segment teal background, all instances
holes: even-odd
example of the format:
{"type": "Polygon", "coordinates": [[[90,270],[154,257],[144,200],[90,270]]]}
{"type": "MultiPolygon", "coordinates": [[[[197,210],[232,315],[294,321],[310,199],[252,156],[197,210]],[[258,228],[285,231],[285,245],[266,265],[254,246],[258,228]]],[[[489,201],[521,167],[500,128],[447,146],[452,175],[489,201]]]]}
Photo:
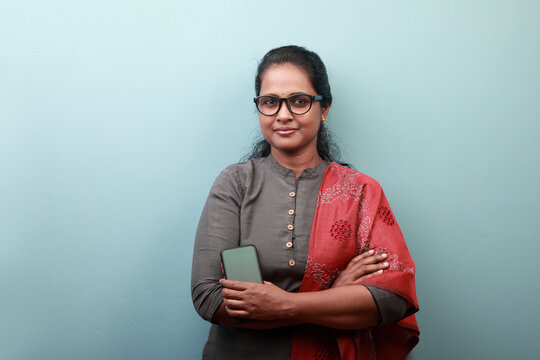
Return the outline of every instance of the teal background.
{"type": "Polygon", "coordinates": [[[319,52],[327,66],[335,99],[328,122],[340,142],[344,158],[382,183],[416,262],[421,340],[411,359],[527,359],[537,357],[540,289],[538,278],[538,236],[540,155],[540,1],[314,1],[306,2],[204,1],[59,1],[1,0],[0,13],[0,359],[14,360],[45,359],[197,359],[206,338],[208,325],[196,315],[191,303],[189,285],[194,231],[208,191],[219,170],[241,158],[257,134],[257,116],[251,100],[256,63],[268,49],[293,42],[319,52]]]}

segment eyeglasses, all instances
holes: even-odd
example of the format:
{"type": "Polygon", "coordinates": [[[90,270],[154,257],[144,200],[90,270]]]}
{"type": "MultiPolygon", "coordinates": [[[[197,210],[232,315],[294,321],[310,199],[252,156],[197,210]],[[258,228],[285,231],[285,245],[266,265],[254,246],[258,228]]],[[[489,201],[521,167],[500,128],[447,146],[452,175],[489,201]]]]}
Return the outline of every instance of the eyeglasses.
{"type": "Polygon", "coordinates": [[[288,109],[292,114],[299,115],[305,114],[311,109],[313,101],[321,101],[324,97],[320,95],[315,96],[306,94],[294,94],[286,98],[282,98],[272,95],[268,95],[258,96],[253,99],[259,112],[264,115],[271,116],[279,112],[283,101],[285,101],[288,109]]]}

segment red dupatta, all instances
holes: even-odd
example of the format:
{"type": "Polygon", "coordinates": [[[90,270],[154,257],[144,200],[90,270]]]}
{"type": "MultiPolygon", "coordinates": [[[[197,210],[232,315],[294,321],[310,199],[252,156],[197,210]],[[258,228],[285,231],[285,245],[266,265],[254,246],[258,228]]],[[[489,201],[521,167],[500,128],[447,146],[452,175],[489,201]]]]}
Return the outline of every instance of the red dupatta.
{"type": "Polygon", "coordinates": [[[334,331],[333,337],[317,336],[317,332],[309,333],[297,331],[294,336],[291,359],[338,358],[350,360],[369,359],[403,359],[419,341],[419,331],[414,314],[418,309],[415,288],[414,274],[415,270],[414,265],[400,230],[380,185],[373,179],[355,170],[347,168],[332,162],[325,172],[320,189],[311,232],[307,264],[299,292],[318,291],[330,287],[333,281],[352,258],[358,254],[374,249],[376,254],[386,253],[390,267],[381,274],[363,281],[361,285],[369,285],[386,290],[401,296],[408,301],[408,316],[401,320],[377,327],[354,331],[334,331]],[[332,353],[336,340],[341,354],[332,353]]]}

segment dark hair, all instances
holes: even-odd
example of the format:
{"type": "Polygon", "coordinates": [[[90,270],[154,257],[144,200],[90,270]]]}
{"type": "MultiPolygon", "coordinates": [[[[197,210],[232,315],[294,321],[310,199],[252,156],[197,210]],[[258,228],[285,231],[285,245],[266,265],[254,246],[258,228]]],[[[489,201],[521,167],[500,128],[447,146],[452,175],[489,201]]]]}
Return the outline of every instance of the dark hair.
{"type": "MultiPolygon", "coordinates": [[[[260,95],[261,84],[263,75],[271,66],[286,63],[291,63],[306,71],[313,87],[318,95],[322,95],[323,99],[320,103],[323,108],[330,106],[332,102],[332,96],[325,65],[317,54],[302,47],[293,45],[289,45],[270,50],[262,59],[258,66],[255,81],[255,90],[256,96],[260,95]]],[[[317,151],[320,157],[329,161],[338,161],[340,157],[340,152],[338,147],[334,142],[331,134],[324,124],[325,123],[321,123],[317,135],[317,151]]],[[[250,159],[264,157],[268,156],[271,152],[271,146],[264,138],[255,143],[249,154],[244,159],[250,159]]]]}
{"type": "Polygon", "coordinates": [[[297,66],[307,72],[311,83],[318,95],[322,95],[323,99],[320,104],[324,109],[332,104],[332,96],[325,65],[317,54],[302,47],[290,45],[270,50],[262,59],[258,66],[257,73],[255,80],[255,88],[256,96],[260,95],[261,84],[263,75],[270,66],[286,63],[291,63],[297,66]]]}

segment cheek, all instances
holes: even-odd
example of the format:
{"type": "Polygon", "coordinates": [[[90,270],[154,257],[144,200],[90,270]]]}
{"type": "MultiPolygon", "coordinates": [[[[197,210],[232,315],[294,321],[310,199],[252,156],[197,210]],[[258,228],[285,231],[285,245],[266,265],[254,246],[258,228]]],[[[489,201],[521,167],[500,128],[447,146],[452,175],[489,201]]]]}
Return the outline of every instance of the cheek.
{"type": "Polygon", "coordinates": [[[312,117],[314,118],[310,119],[309,126],[312,130],[313,131],[318,132],[321,122],[319,117],[312,117]]]}
{"type": "Polygon", "coordinates": [[[260,115],[259,118],[259,123],[261,131],[264,135],[264,133],[269,131],[271,127],[272,121],[272,119],[268,117],[265,117],[260,115]]]}

